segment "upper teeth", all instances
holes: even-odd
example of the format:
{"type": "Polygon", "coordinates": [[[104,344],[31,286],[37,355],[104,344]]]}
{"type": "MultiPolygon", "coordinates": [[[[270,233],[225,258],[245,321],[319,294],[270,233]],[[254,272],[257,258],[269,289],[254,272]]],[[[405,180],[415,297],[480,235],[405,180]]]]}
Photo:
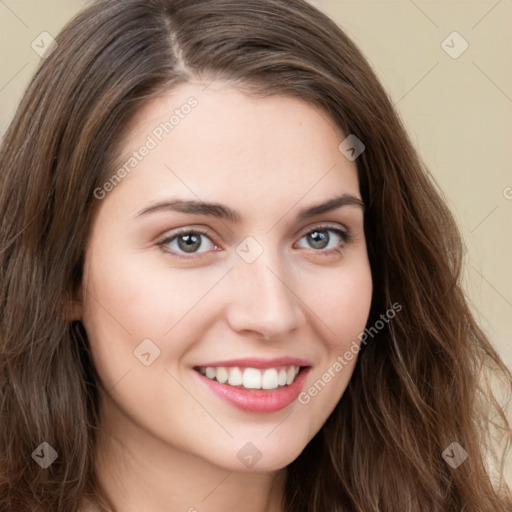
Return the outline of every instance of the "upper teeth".
{"type": "Polygon", "coordinates": [[[297,374],[299,373],[300,367],[292,365],[284,367],[261,369],[252,368],[228,367],[200,367],[199,370],[201,374],[212,380],[216,379],[220,383],[226,383],[232,386],[241,386],[247,389],[275,389],[279,386],[289,385],[294,381],[297,374]]]}

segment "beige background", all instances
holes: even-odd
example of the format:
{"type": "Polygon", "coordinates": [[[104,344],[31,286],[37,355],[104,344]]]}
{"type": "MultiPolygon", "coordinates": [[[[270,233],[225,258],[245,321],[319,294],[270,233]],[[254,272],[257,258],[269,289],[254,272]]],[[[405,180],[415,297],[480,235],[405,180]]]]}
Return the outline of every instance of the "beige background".
{"type": "MultiPolygon", "coordinates": [[[[460,225],[467,249],[465,283],[475,314],[507,364],[512,368],[512,257],[512,30],[512,0],[453,0],[449,1],[417,0],[312,0],[312,2],[336,20],[362,49],[389,92],[419,151],[443,191],[460,225]],[[441,43],[456,30],[470,46],[457,58],[449,57],[441,43]]],[[[1,0],[0,5],[0,136],[4,131],[40,59],[31,47],[31,42],[43,31],[56,35],[65,22],[87,3],[83,1],[35,1],[1,0]]],[[[446,40],[452,52],[461,48],[462,40],[452,36],[446,40]]]]}

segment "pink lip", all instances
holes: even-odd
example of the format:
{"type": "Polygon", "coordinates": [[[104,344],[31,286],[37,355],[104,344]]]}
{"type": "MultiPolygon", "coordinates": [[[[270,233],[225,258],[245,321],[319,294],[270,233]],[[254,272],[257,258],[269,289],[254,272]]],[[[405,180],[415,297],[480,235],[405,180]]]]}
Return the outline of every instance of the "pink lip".
{"type": "MultiPolygon", "coordinates": [[[[242,411],[254,413],[269,413],[281,410],[295,401],[303,388],[306,377],[310,367],[302,368],[292,384],[273,390],[247,390],[242,388],[238,388],[212,380],[195,371],[194,372],[205,385],[212,391],[220,397],[242,411]]],[[[254,367],[254,359],[251,364],[246,364],[247,360],[242,364],[240,360],[235,364],[211,364],[211,366],[243,366],[254,367]]],[[[284,366],[292,364],[300,365],[293,363],[283,363],[276,365],[274,359],[274,366],[284,366]]],[[[264,366],[259,366],[259,368],[264,368],[269,366],[266,362],[264,366]]]]}
{"type": "Polygon", "coordinates": [[[231,360],[218,361],[197,365],[195,367],[241,367],[245,368],[248,367],[260,369],[269,368],[274,368],[284,366],[311,366],[310,362],[303,359],[291,357],[280,357],[278,358],[269,359],[259,358],[250,358],[231,360]]]}

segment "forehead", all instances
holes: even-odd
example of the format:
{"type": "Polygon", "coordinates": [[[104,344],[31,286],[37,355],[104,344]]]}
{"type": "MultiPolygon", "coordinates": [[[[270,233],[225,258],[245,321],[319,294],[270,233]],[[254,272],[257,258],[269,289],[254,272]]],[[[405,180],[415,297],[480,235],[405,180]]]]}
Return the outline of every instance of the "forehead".
{"type": "Polygon", "coordinates": [[[127,136],[122,142],[122,154],[117,167],[124,166],[126,171],[118,189],[146,200],[170,193],[215,200],[228,197],[234,202],[257,200],[273,203],[277,200],[298,201],[306,195],[311,195],[311,201],[340,193],[359,194],[356,165],[340,152],[339,146],[345,137],[326,113],[300,99],[286,96],[252,97],[225,83],[204,84],[197,82],[189,82],[164,93],[146,105],[133,121],[127,136]]]}

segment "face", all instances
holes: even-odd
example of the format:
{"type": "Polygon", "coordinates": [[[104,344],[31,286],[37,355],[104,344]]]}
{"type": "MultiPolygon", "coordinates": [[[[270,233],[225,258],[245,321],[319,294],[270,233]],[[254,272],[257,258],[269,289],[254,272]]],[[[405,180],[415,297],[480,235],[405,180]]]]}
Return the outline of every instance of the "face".
{"type": "Polygon", "coordinates": [[[225,84],[213,83],[206,90],[202,84],[189,82],[154,100],[141,111],[124,143],[120,166],[96,196],[101,199],[87,247],[82,288],[83,302],[78,311],[87,332],[95,365],[109,397],[100,404],[106,418],[116,410],[118,435],[137,436],[164,453],[178,452],[233,471],[267,471],[282,468],[295,459],[322,426],[345,391],[358,357],[339,359],[356,345],[368,318],[372,292],[372,284],[363,227],[363,212],[355,162],[348,160],[337,148],[345,138],[324,113],[300,100],[288,97],[252,98],[225,84]],[[312,208],[335,200],[330,208],[312,208]]]}

